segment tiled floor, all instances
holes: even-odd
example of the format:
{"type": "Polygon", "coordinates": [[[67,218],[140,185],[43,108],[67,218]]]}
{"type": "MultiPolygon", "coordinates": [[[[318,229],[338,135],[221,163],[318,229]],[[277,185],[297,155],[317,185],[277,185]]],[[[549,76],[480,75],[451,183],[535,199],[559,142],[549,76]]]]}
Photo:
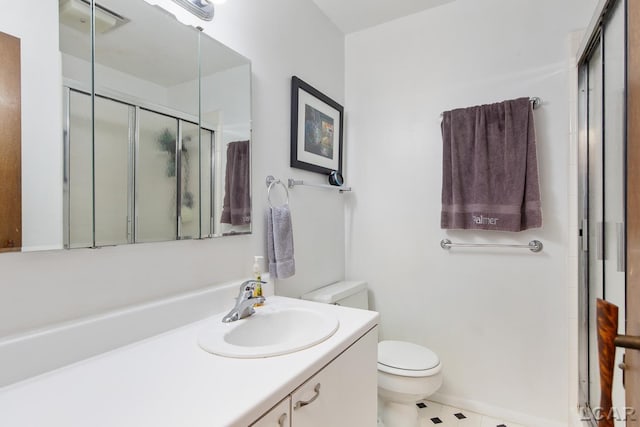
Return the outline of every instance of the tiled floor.
{"type": "Polygon", "coordinates": [[[429,401],[423,401],[418,403],[420,420],[420,427],[526,427],[518,424],[485,416],[469,411],[452,407],[429,401]]]}

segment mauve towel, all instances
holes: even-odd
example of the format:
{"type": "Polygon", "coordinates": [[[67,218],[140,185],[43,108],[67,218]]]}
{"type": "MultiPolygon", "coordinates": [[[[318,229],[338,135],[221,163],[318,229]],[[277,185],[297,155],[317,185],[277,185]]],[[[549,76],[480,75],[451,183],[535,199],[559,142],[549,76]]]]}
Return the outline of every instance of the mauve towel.
{"type": "Polygon", "coordinates": [[[291,216],[288,204],[282,206],[272,207],[268,208],[267,217],[267,253],[269,261],[269,270],[271,278],[287,278],[295,274],[295,265],[293,243],[293,236],[291,216]]]}
{"type": "Polygon", "coordinates": [[[221,222],[234,225],[246,225],[251,223],[250,175],[249,141],[238,141],[227,144],[227,159],[225,175],[225,192],[221,217],[221,222]]]}
{"type": "Polygon", "coordinates": [[[521,98],[494,104],[478,106],[444,112],[441,126],[443,141],[443,173],[441,229],[473,229],[519,231],[542,226],[542,222],[533,111],[528,98],[521,98]]]}

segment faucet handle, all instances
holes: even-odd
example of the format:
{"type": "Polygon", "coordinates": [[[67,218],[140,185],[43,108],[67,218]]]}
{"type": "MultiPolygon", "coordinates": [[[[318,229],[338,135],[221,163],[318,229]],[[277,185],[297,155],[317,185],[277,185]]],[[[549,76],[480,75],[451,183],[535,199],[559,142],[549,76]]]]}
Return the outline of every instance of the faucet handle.
{"type": "Polygon", "coordinates": [[[254,289],[256,284],[266,284],[267,282],[260,280],[247,280],[240,285],[240,288],[241,292],[254,289]]]}
{"type": "Polygon", "coordinates": [[[244,298],[253,296],[253,290],[255,289],[255,285],[259,283],[260,284],[266,284],[267,282],[260,280],[247,280],[240,285],[240,289],[239,296],[240,297],[246,296],[244,298]],[[251,294],[247,295],[248,292],[251,292],[251,294]]]}

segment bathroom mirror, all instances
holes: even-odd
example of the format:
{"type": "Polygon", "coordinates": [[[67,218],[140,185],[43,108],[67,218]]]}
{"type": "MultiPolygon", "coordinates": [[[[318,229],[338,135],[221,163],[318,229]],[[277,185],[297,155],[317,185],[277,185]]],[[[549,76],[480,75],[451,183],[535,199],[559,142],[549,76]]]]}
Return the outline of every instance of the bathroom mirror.
{"type": "MultiPolygon", "coordinates": [[[[37,194],[37,188],[23,184],[23,198],[36,197],[53,200],[45,209],[31,210],[23,204],[23,231],[31,237],[24,242],[22,250],[90,247],[187,239],[196,239],[251,232],[250,202],[250,61],[193,27],[182,24],[170,13],[143,0],[100,0],[93,4],[86,0],[59,0],[59,52],[62,74],[60,96],[62,119],[60,136],[53,137],[64,155],[43,169],[25,159],[22,174],[23,183],[37,174],[40,181],[59,182],[52,194],[37,194]],[[63,219],[41,240],[34,231],[51,214],[63,219]],[[92,12],[95,28],[93,45],[91,34],[92,12]]],[[[55,73],[60,70],[43,68],[42,72],[55,73]]],[[[22,87],[31,83],[23,78],[22,87]]]]}

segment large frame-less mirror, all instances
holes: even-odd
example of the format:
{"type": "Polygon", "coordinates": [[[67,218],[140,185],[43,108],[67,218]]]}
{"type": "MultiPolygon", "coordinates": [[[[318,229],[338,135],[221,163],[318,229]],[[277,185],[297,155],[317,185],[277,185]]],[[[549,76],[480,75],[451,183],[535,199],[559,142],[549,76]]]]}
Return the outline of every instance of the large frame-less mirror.
{"type": "MultiPolygon", "coordinates": [[[[60,103],[62,115],[62,136],[55,135],[64,158],[49,159],[55,163],[44,169],[23,155],[23,199],[51,198],[53,203],[37,210],[21,205],[22,211],[23,251],[43,249],[96,247],[122,244],[205,238],[251,232],[250,146],[251,126],[250,86],[251,72],[248,60],[205,34],[200,29],[182,24],[170,13],[143,0],[59,0],[59,53],[61,70],[43,69],[43,73],[61,73],[60,103]],[[42,194],[28,184],[34,175],[41,181],[62,181],[58,187],[61,194],[42,194]],[[53,213],[63,221],[49,221],[46,234],[37,232],[53,213]]],[[[20,86],[30,85],[29,80],[23,78],[20,86]]],[[[22,126],[38,126],[28,120],[22,126]]]]}

